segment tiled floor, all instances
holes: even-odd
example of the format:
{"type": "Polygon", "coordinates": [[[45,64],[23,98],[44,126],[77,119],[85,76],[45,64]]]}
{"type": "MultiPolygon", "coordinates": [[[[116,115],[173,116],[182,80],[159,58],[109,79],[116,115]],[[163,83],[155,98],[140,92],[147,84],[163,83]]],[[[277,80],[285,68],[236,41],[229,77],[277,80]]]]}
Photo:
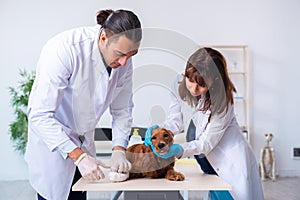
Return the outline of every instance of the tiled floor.
{"type": "MultiPolygon", "coordinates": [[[[265,198],[265,200],[280,200],[284,199],[293,200],[299,200],[300,177],[292,177],[288,178],[280,178],[275,182],[269,181],[263,182],[263,186],[265,198]]],[[[35,192],[27,181],[0,181],[0,200],[36,200],[36,194],[35,192]]],[[[113,192],[88,192],[88,200],[109,200],[113,197],[113,192]]],[[[202,199],[203,192],[189,191],[189,200],[196,200],[202,199]]],[[[122,194],[118,200],[124,200],[123,195],[122,194]]]]}
{"type": "Polygon", "coordinates": [[[25,200],[34,200],[35,198],[35,192],[30,185],[28,181],[0,181],[0,199],[3,200],[16,200],[20,199],[20,197],[25,200]]]}

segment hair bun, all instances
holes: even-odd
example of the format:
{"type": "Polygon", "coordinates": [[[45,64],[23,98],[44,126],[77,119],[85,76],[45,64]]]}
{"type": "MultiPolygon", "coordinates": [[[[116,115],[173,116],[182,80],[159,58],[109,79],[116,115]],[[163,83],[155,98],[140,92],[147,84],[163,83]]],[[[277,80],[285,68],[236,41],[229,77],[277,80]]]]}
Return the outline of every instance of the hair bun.
{"type": "Polygon", "coordinates": [[[109,9],[105,10],[102,10],[98,11],[96,19],[97,19],[97,24],[101,25],[105,25],[104,24],[109,15],[114,12],[113,10],[109,9]]]}

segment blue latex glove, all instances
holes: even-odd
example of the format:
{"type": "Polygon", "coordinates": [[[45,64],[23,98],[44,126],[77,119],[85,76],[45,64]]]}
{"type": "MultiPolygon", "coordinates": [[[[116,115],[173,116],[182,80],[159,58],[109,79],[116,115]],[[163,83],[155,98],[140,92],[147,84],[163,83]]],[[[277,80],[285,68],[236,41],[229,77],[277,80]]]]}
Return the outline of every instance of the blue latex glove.
{"type": "Polygon", "coordinates": [[[172,144],[169,150],[166,154],[160,155],[160,154],[156,152],[152,143],[152,132],[155,128],[156,129],[160,127],[158,125],[154,125],[147,129],[147,130],[145,134],[145,138],[144,142],[145,146],[150,146],[154,154],[159,157],[165,159],[171,158],[173,156],[179,157],[182,153],[183,149],[182,148],[179,144],[172,144]]]}
{"type": "Polygon", "coordinates": [[[166,159],[170,158],[174,156],[176,157],[180,157],[183,151],[183,147],[182,149],[181,145],[177,144],[172,144],[170,147],[169,151],[165,154],[161,155],[158,153],[152,148],[153,151],[155,155],[161,158],[166,159]]]}

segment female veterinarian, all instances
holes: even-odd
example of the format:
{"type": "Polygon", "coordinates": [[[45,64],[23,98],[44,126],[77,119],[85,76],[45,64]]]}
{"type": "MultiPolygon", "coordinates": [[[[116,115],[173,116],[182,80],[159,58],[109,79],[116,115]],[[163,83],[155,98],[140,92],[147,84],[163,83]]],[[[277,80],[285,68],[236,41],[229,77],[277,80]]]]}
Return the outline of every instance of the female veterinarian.
{"type": "Polygon", "coordinates": [[[132,166],[126,159],[124,150],[127,145],[131,128],[132,116],[132,77],[133,69],[131,57],[137,53],[142,35],[140,20],[133,12],[125,10],[100,10],[97,15],[98,26],[90,27],[83,27],[64,32],[49,40],[42,50],[37,66],[36,77],[30,96],[28,108],[28,143],[25,156],[28,165],[30,182],[38,194],[38,199],[60,200],[73,199],[86,199],[86,193],[70,191],[72,184],[82,176],[88,180],[97,180],[105,177],[99,166],[106,167],[95,158],[94,131],[96,125],[105,110],[109,107],[112,118],[113,149],[111,161],[111,171],[128,172],[132,166]]]}
{"type": "MultiPolygon", "coordinates": [[[[221,53],[211,48],[201,48],[190,56],[186,66],[184,74],[179,76],[173,86],[171,96],[171,103],[168,118],[162,126],[172,131],[177,134],[187,128],[187,142],[181,145],[175,145],[179,148],[170,148],[175,152],[179,150],[182,158],[196,155],[195,157],[200,165],[204,173],[216,174],[232,186],[232,191],[210,191],[210,198],[226,200],[228,199],[245,200],[261,200],[264,198],[258,172],[256,159],[248,143],[241,133],[240,128],[236,120],[234,112],[233,92],[235,92],[235,87],[229,78],[225,60],[221,53]]],[[[158,127],[157,125],[149,128],[148,130],[158,127]]]]}

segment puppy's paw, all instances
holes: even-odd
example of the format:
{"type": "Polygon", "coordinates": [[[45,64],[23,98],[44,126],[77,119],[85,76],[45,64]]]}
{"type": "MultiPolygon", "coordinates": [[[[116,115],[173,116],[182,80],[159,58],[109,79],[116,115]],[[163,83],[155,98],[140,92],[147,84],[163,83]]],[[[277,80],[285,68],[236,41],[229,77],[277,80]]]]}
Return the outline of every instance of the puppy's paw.
{"type": "Polygon", "coordinates": [[[185,177],[182,173],[176,172],[172,173],[171,173],[166,176],[166,180],[167,179],[171,181],[182,181],[186,178],[185,177]]]}
{"type": "Polygon", "coordinates": [[[121,182],[127,180],[129,177],[129,173],[123,173],[113,172],[109,172],[108,176],[111,181],[116,182],[121,182]]]}

